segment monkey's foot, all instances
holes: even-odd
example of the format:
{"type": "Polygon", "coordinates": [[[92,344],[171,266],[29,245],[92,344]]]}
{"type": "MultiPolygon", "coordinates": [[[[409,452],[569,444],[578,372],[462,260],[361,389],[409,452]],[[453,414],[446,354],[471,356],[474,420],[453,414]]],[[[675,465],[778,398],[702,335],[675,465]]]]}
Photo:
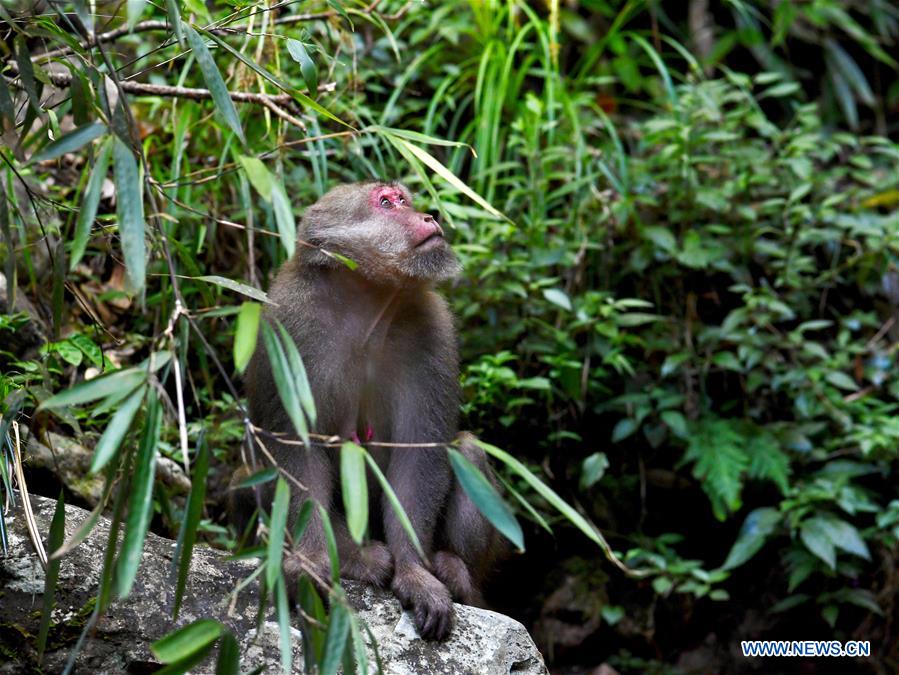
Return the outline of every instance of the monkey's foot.
{"type": "Polygon", "coordinates": [[[465,604],[479,607],[483,607],[484,603],[481,595],[474,583],[467,565],[458,555],[448,551],[439,551],[433,558],[434,575],[446,585],[455,601],[465,604]]]}
{"type": "Polygon", "coordinates": [[[453,618],[452,599],[447,588],[420,564],[409,564],[397,567],[392,584],[392,591],[404,608],[411,611],[417,631],[422,638],[441,640],[447,636],[452,626],[453,618]]]}
{"type": "Polygon", "coordinates": [[[341,568],[341,573],[344,577],[384,588],[388,586],[393,573],[393,558],[386,545],[378,540],[361,547],[355,547],[349,554],[341,556],[344,558],[341,568]]]}

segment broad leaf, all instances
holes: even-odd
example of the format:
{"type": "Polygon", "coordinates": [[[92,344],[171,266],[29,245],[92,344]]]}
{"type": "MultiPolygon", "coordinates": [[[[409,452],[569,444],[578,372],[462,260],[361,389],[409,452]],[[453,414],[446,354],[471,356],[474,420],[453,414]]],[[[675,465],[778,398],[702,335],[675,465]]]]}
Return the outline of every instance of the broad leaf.
{"type": "Polygon", "coordinates": [[[182,27],[211,94],[217,110],[234,133],[240,139],[241,143],[245,143],[245,139],[238,114],[226,85],[216,64],[203,39],[189,24],[183,22],[182,27]]]}

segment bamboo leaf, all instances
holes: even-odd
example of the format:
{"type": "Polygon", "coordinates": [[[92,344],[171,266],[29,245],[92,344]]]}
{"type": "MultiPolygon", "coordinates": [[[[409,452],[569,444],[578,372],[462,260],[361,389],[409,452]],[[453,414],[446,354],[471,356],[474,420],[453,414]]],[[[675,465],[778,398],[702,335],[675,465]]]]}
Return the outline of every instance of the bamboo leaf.
{"type": "Polygon", "coordinates": [[[273,176],[263,162],[257,158],[244,155],[238,155],[237,158],[244,170],[251,184],[263,199],[270,202],[274,181],[273,176]]]}
{"type": "Polygon", "coordinates": [[[268,467],[252,474],[235,485],[233,489],[242,489],[269,482],[277,478],[279,474],[277,469],[273,467],[268,467]]]}
{"type": "Polygon", "coordinates": [[[278,577],[281,573],[281,565],[290,497],[290,488],[284,479],[279,477],[276,484],[275,493],[270,516],[270,522],[266,562],[266,587],[274,590],[278,577]]]}
{"type": "Polygon", "coordinates": [[[357,444],[348,441],[342,444],[340,455],[341,487],[348,528],[351,536],[356,543],[361,544],[368,522],[368,495],[365,466],[365,450],[357,444]]]}
{"type": "Polygon", "coordinates": [[[301,406],[292,375],[283,346],[278,339],[268,322],[262,322],[263,339],[277,390],[285,409],[301,439],[308,444],[309,438],[308,427],[301,406]]]}
{"type": "Polygon", "coordinates": [[[392,138],[394,143],[399,144],[454,188],[465,195],[488,212],[498,217],[509,220],[506,216],[473,190],[433,156],[422,148],[407,140],[393,134],[385,129],[380,132],[392,138]]]}
{"type": "Polygon", "coordinates": [[[116,188],[117,216],[127,277],[131,289],[136,293],[142,289],[145,282],[146,264],[145,223],[144,218],[142,189],[137,162],[131,149],[116,136],[113,146],[114,174],[116,188]]]}
{"type": "Polygon", "coordinates": [[[504,451],[496,447],[475,438],[475,443],[489,454],[505,464],[522,478],[539,494],[566,518],[590,539],[606,550],[608,545],[591,524],[572,507],[565,502],[557,493],[539,479],[519,461],[504,451]]]}
{"type": "Polygon", "coordinates": [[[492,525],[520,550],[524,550],[523,532],[512,511],[492,484],[475,465],[458,451],[454,449],[449,449],[449,460],[457,479],[465,492],[478,509],[492,525]]]}
{"type": "Polygon", "coordinates": [[[257,342],[261,310],[261,305],[254,302],[243,302],[237,317],[233,350],[235,368],[242,374],[245,370],[254,352],[257,342]]]}
{"type": "Polygon", "coordinates": [[[281,662],[282,672],[287,673],[292,673],[292,642],[290,616],[287,591],[285,578],[283,574],[279,573],[276,578],[275,595],[277,620],[279,628],[279,644],[281,656],[281,662]]]}
{"type": "Polygon", "coordinates": [[[129,29],[133,29],[136,23],[140,20],[148,0],[127,0],[127,24],[129,29]]]}
{"type": "Polygon", "coordinates": [[[310,424],[315,425],[317,414],[314,399],[306,370],[295,342],[284,326],[278,321],[278,328],[292,374],[296,392],[301,404],[310,424]]]}
{"type": "Polygon", "coordinates": [[[326,546],[329,557],[332,583],[336,586],[339,582],[339,576],[340,572],[338,551],[337,546],[336,539],[328,510],[324,508],[321,504],[316,503],[325,537],[326,546]]]}
{"type": "Polygon", "coordinates": [[[145,382],[147,377],[147,371],[136,367],[119,371],[78,384],[51,397],[42,402],[38,409],[49,409],[80,404],[122,392],[132,390],[145,382]]]}
{"type": "Polygon", "coordinates": [[[118,450],[122,441],[129,429],[146,392],[146,386],[139,386],[124,402],[112,417],[95,448],[89,472],[95,473],[102,469],[118,450]]]}
{"type": "Polygon", "coordinates": [[[242,143],[246,143],[238,114],[226,85],[212,56],[200,35],[189,24],[182,22],[185,35],[203,75],[204,79],[211,94],[217,110],[222,116],[227,124],[242,143]]]}
{"type": "Polygon", "coordinates": [[[220,637],[223,631],[223,626],[217,621],[210,619],[199,619],[183,627],[178,629],[151,644],[150,648],[155,657],[164,663],[172,663],[181,661],[195,654],[212,643],[220,637]]]}
{"type": "Polygon", "coordinates": [[[70,255],[69,269],[73,270],[79,263],[85,251],[96,216],[104,182],[107,174],[114,138],[109,136],[102,144],[94,163],[86,169],[90,174],[81,207],[76,223],[70,255]]]}
{"type": "Polygon", "coordinates": [[[76,151],[108,132],[106,125],[98,122],[93,122],[77,128],[49,144],[30,159],[32,163],[55,159],[67,153],[76,151]]]}
{"type": "Polygon", "coordinates": [[[316,66],[314,62],[309,55],[303,42],[293,39],[288,39],[286,45],[290,55],[300,66],[300,71],[309,92],[313,96],[317,93],[318,87],[318,74],[316,66]]]}
{"type": "Polygon", "coordinates": [[[275,218],[280,237],[281,242],[289,259],[293,256],[295,251],[296,235],[296,224],[293,213],[292,205],[281,182],[279,181],[274,184],[271,195],[271,199],[275,218]]]}
{"type": "Polygon", "coordinates": [[[229,632],[225,632],[222,636],[219,646],[219,651],[216,666],[215,675],[239,675],[240,671],[239,663],[240,649],[237,641],[233,634],[229,632]]]}
{"type": "Polygon", "coordinates": [[[206,491],[206,481],[209,465],[209,450],[204,434],[201,434],[198,443],[198,452],[191,482],[191,487],[173,558],[173,566],[178,560],[178,569],[173,612],[173,619],[177,619],[184,593],[198,526],[202,515],[206,491]]]}
{"type": "Polygon", "coordinates": [[[298,102],[320,114],[350,129],[355,129],[352,125],[345,122],[308,96],[284,83],[237,50],[232,47],[225,41],[214,34],[202,31],[204,35],[213,41],[255,72],[295,98],[298,102]]]}
{"type": "Polygon", "coordinates": [[[28,49],[24,36],[20,34],[14,38],[15,58],[21,83],[26,92],[33,111],[38,114],[42,113],[33,64],[31,60],[31,55],[28,49]]]}
{"type": "Polygon", "coordinates": [[[130,594],[140,563],[143,546],[152,513],[152,498],[155,468],[162,414],[161,406],[154,390],[150,390],[147,417],[136,460],[129,498],[129,507],[124,538],[116,567],[116,579],[118,595],[123,598],[130,594]]]}
{"type": "Polygon", "coordinates": [[[426,556],[417,535],[407,514],[392,487],[377,464],[369,453],[365,453],[364,457],[369,467],[373,472],[399,521],[417,552],[424,560],[426,556]]]}
{"type": "MultiPolygon", "coordinates": [[[[50,627],[60,564],[60,557],[49,557],[47,565],[40,626],[37,639],[38,661],[42,660],[50,627]]],[[[65,504],[64,493],[62,490],[58,497],[51,523],[48,540],[48,548],[51,555],[59,549],[63,543],[65,532],[65,504]]]]}
{"type": "Polygon", "coordinates": [[[341,604],[335,604],[332,609],[325,644],[324,656],[320,670],[321,675],[336,675],[340,665],[350,630],[350,620],[348,610],[341,604]]]}
{"type": "Polygon", "coordinates": [[[210,283],[246,296],[258,301],[268,303],[268,298],[266,293],[252,286],[223,277],[216,275],[205,275],[192,278],[210,283]]]}

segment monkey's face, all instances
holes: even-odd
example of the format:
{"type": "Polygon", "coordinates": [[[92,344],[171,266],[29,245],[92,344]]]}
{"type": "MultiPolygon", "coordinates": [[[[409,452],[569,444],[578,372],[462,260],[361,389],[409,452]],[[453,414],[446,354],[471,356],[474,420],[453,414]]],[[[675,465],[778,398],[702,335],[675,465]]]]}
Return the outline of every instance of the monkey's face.
{"type": "Polygon", "coordinates": [[[455,276],[461,269],[458,260],[445,240],[442,228],[432,215],[415,210],[408,190],[398,183],[364,183],[340,186],[333,189],[308,210],[304,218],[305,236],[324,249],[346,256],[357,263],[362,274],[374,279],[394,281],[413,280],[443,280],[455,276]]]}

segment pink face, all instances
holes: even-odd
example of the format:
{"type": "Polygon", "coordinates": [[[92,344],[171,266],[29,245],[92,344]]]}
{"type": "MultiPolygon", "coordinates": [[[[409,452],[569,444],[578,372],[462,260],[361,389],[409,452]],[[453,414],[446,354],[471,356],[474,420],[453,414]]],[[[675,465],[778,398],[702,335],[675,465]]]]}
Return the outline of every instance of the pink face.
{"type": "Polygon", "coordinates": [[[437,246],[443,244],[443,231],[437,222],[431,215],[418,212],[411,206],[411,200],[401,188],[388,185],[381,185],[372,189],[369,196],[369,204],[373,211],[398,223],[406,233],[413,248],[437,246]]]}

